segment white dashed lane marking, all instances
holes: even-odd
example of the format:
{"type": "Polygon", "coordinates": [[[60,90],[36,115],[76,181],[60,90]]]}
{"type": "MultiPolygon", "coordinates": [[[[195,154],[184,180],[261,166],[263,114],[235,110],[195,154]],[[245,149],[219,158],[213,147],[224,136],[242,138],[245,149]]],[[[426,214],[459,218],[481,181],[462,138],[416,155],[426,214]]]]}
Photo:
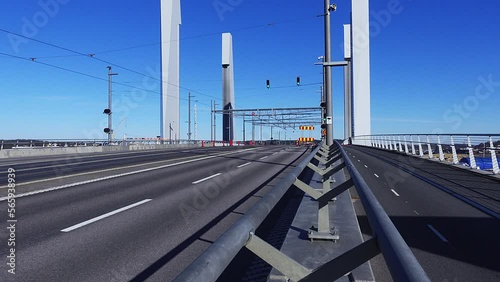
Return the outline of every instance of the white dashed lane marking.
{"type": "Polygon", "coordinates": [[[251,162],[247,162],[247,163],[237,166],[237,168],[240,168],[251,164],[251,162]]]}
{"type": "Polygon", "coordinates": [[[121,208],[107,213],[97,217],[95,217],[86,221],[80,223],[61,230],[61,232],[69,232],[71,231],[79,228],[97,221],[108,217],[113,215],[124,211],[143,204],[152,200],[153,199],[146,199],[141,201],[121,208]]]}
{"type": "Polygon", "coordinates": [[[212,175],[196,181],[192,182],[192,184],[197,184],[201,182],[205,181],[218,176],[222,174],[221,173],[217,173],[217,174],[212,175]]]}

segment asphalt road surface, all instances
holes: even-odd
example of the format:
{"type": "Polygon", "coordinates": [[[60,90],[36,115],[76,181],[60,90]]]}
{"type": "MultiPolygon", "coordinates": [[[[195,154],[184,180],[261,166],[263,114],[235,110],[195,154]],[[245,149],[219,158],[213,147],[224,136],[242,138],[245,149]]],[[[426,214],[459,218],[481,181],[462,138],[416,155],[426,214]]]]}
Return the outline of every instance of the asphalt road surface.
{"type": "MultiPolygon", "coordinates": [[[[492,179],[435,162],[371,148],[354,146],[344,146],[349,156],[401,234],[432,281],[500,281],[500,222],[498,218],[500,194],[500,182],[492,179]]],[[[384,264],[383,257],[380,255],[371,261],[377,281],[392,281],[384,264]]],[[[358,201],[355,205],[362,230],[366,237],[372,233],[358,201]]]]}
{"type": "Polygon", "coordinates": [[[203,148],[120,153],[112,154],[61,156],[27,159],[9,159],[1,164],[0,183],[0,255],[6,259],[0,270],[0,281],[170,281],[177,275],[253,205],[303,157],[311,151],[304,147],[269,146],[254,148],[203,148]],[[10,206],[7,183],[12,176],[7,174],[8,168],[13,168],[16,182],[14,206],[10,206]]]}

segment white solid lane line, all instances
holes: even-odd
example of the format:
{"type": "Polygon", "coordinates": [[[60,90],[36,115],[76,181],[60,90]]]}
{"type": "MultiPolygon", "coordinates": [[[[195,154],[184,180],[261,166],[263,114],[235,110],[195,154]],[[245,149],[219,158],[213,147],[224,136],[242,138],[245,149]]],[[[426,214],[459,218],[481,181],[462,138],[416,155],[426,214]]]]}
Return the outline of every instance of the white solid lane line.
{"type": "Polygon", "coordinates": [[[276,155],[278,153],[276,152],[271,155],[276,155]]]}
{"type": "Polygon", "coordinates": [[[265,157],[261,157],[260,160],[262,160],[268,157],[269,156],[263,156],[265,157]]]}
{"type": "Polygon", "coordinates": [[[61,232],[69,232],[71,231],[79,228],[97,221],[108,217],[113,215],[143,204],[152,200],[153,199],[146,199],[141,201],[121,208],[94,218],[88,220],[78,224],[69,227],[61,230],[61,232]]]}
{"type": "Polygon", "coordinates": [[[393,189],[390,190],[395,194],[395,195],[399,197],[400,195],[393,189]]]}
{"type": "Polygon", "coordinates": [[[427,227],[432,231],[444,242],[448,242],[448,241],[440,232],[435,229],[432,225],[428,224],[427,227]]]}
{"type": "Polygon", "coordinates": [[[380,177],[376,174],[373,175],[376,176],[378,178],[380,177]]]}
{"type": "Polygon", "coordinates": [[[240,168],[251,164],[251,162],[247,162],[247,163],[237,166],[237,168],[240,168]]]}
{"type": "Polygon", "coordinates": [[[202,179],[192,182],[192,184],[197,184],[201,182],[205,181],[218,176],[222,174],[221,173],[217,173],[217,174],[212,175],[208,177],[206,177],[202,179]]]}
{"type": "MultiPolygon", "coordinates": [[[[96,160],[83,160],[82,162],[78,163],[72,163],[75,164],[81,165],[86,164],[99,163],[118,160],[129,159],[140,158],[145,156],[147,155],[141,155],[138,153],[128,153],[127,156],[123,157],[119,157],[111,158],[96,160]]],[[[51,168],[64,167],[66,167],[70,164],[66,164],[64,163],[62,164],[53,164],[49,166],[40,167],[28,168],[17,170],[15,171],[18,172],[22,172],[35,170],[51,168]]],[[[119,153],[114,155],[117,156],[123,155],[126,153],[122,154],[119,153]]],[[[57,160],[60,161],[66,161],[69,159],[68,158],[61,160],[57,160]]],[[[191,152],[189,151],[181,151],[185,153],[191,152]]]]}
{"type": "Polygon", "coordinates": [[[419,213],[415,210],[413,210],[416,215],[419,215],[419,213]]]}

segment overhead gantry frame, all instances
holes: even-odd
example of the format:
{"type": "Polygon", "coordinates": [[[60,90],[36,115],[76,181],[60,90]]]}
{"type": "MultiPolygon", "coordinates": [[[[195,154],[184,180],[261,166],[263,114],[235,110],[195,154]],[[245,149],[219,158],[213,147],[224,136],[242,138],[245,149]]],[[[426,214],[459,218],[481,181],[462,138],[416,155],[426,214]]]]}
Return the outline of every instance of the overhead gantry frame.
{"type": "Polygon", "coordinates": [[[211,112],[214,114],[223,114],[231,113],[235,117],[242,117],[244,122],[252,122],[253,125],[261,125],[277,127],[285,129],[295,129],[301,125],[321,125],[322,121],[321,116],[322,107],[305,107],[303,108],[257,108],[249,109],[227,110],[216,110],[211,112]]]}

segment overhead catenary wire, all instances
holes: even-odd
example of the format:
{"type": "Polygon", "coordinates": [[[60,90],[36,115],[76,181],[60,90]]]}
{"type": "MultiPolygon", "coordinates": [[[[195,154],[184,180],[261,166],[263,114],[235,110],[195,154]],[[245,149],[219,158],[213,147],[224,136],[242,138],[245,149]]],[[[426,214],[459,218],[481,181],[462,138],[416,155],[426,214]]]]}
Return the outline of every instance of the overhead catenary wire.
{"type": "MultiPolygon", "coordinates": [[[[219,35],[223,33],[231,32],[232,33],[245,30],[249,30],[258,28],[274,26],[280,24],[299,21],[306,20],[314,18],[322,17],[325,15],[314,15],[316,16],[311,16],[274,22],[245,27],[216,32],[212,32],[188,37],[180,38],[179,41],[181,41],[200,38],[210,36],[219,35]]],[[[170,40],[168,41],[150,43],[127,47],[107,50],[103,51],[95,52],[95,54],[102,54],[123,51],[140,48],[153,46],[173,42],[178,40],[170,40]]]]}
{"type": "MultiPolygon", "coordinates": [[[[218,98],[214,96],[203,93],[195,90],[180,86],[175,84],[140,72],[120,65],[116,64],[112,62],[101,59],[94,56],[96,54],[87,54],[74,50],[61,46],[29,37],[16,33],[0,28],[0,31],[6,33],[11,34],[33,41],[49,46],[69,52],[96,60],[115,67],[134,73],[163,83],[166,83],[175,87],[201,95],[209,97],[213,99],[222,100],[222,98],[218,98]]],[[[35,60],[36,58],[32,56],[31,60],[35,60]]]]}
{"type": "MultiPolygon", "coordinates": [[[[84,76],[90,78],[106,82],[108,82],[108,80],[104,78],[74,70],[67,68],[42,62],[36,60],[32,60],[32,59],[0,52],[0,55],[4,55],[4,56],[29,62],[31,62],[46,66],[57,69],[84,76]]],[[[118,85],[148,92],[161,95],[161,93],[156,91],[143,88],[134,86],[114,81],[112,82],[114,85],[118,85]]],[[[189,99],[179,97],[179,99],[187,101],[189,99]]],[[[175,99],[175,96],[169,95],[165,95],[163,96],[174,97],[175,99]]],[[[204,105],[209,106],[208,104],[203,103],[199,103],[204,105]]]]}
{"type": "MultiPolygon", "coordinates": [[[[6,33],[21,37],[42,44],[72,53],[75,55],[64,55],[46,56],[26,58],[4,54],[8,57],[29,60],[51,67],[100,80],[106,80],[99,77],[87,74],[77,71],[41,62],[36,60],[38,58],[56,58],[78,56],[82,56],[96,60],[118,68],[164,83],[171,85],[180,89],[188,91],[217,100],[221,100],[223,99],[192,89],[191,89],[154,77],[115,63],[98,58],[94,55],[115,52],[126,50],[156,45],[157,45],[174,41],[168,41],[145,44],[117,49],[91,53],[85,53],[74,50],[48,42],[29,37],[13,32],[0,28],[0,31],[6,33]]],[[[292,19],[246,27],[229,30],[223,32],[234,32],[277,25],[278,24],[300,21],[325,16],[321,14],[319,15],[304,17],[296,19],[292,19]]],[[[221,34],[221,32],[211,32],[213,33],[208,33],[179,39],[179,41],[221,34]]],[[[160,94],[159,92],[114,82],[112,83],[153,93],[160,94]]],[[[184,98],[180,98],[178,99],[188,100],[184,98]]],[[[289,86],[285,86],[280,88],[285,88],[289,86]]],[[[200,104],[209,105],[200,102],[200,104]]]]}

